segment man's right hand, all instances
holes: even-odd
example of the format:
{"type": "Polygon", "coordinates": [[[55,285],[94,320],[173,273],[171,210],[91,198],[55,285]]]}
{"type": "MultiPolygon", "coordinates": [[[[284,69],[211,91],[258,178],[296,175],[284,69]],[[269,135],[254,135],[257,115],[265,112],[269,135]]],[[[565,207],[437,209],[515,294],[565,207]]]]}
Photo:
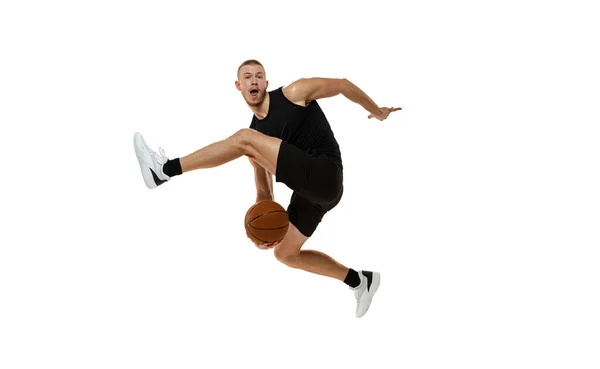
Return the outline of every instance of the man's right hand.
{"type": "Polygon", "coordinates": [[[264,244],[255,243],[256,247],[263,250],[267,250],[273,248],[277,246],[281,243],[281,239],[280,241],[269,243],[262,243],[264,244]]]}

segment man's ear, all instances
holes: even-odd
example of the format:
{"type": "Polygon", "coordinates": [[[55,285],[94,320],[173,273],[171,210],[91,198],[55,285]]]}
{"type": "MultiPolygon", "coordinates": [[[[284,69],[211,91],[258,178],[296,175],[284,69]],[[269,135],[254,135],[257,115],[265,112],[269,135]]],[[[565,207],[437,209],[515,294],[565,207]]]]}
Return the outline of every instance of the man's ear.
{"type": "Polygon", "coordinates": [[[236,89],[239,90],[240,90],[240,85],[238,81],[236,79],[235,83],[236,89]]]}

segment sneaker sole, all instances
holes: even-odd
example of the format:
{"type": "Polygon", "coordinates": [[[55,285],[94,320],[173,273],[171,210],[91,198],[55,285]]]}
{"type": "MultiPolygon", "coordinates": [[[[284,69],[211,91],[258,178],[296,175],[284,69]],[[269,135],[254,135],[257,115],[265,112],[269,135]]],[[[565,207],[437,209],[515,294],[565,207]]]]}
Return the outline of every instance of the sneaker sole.
{"type": "Polygon", "coordinates": [[[366,308],[362,314],[356,316],[359,318],[363,317],[368,311],[370,307],[373,298],[379,287],[380,283],[380,273],[378,272],[374,272],[373,275],[373,279],[371,287],[372,287],[370,291],[369,292],[370,296],[366,301],[365,299],[365,304],[366,308]]]}
{"type": "Polygon", "coordinates": [[[149,167],[144,164],[145,149],[144,146],[146,143],[142,136],[139,132],[135,132],[133,140],[135,153],[138,161],[143,178],[147,188],[152,189],[157,187],[156,183],[155,183],[151,172],[149,167]]]}

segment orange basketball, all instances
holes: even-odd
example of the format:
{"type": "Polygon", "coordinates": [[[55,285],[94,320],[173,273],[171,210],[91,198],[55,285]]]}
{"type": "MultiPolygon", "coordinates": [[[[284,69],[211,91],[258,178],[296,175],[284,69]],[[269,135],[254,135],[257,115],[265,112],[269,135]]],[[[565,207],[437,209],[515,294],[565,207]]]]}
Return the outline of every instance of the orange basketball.
{"type": "Polygon", "coordinates": [[[287,232],[289,225],[289,220],[287,212],[281,205],[274,201],[269,200],[265,200],[256,203],[249,208],[245,216],[245,227],[247,236],[255,243],[270,243],[282,240],[287,232]]]}

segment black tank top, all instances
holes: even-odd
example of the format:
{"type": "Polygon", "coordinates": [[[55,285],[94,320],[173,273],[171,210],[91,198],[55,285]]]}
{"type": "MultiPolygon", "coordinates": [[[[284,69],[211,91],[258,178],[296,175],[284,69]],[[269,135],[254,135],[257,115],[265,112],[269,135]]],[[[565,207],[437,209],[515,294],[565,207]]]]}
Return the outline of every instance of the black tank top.
{"type": "Polygon", "coordinates": [[[342,162],[340,149],[329,123],[317,101],[311,101],[305,108],[293,103],[284,96],[281,86],[277,89],[269,92],[270,100],[267,116],[262,120],[253,115],[250,127],[264,134],[281,139],[313,155],[326,157],[342,167],[342,162]]]}

